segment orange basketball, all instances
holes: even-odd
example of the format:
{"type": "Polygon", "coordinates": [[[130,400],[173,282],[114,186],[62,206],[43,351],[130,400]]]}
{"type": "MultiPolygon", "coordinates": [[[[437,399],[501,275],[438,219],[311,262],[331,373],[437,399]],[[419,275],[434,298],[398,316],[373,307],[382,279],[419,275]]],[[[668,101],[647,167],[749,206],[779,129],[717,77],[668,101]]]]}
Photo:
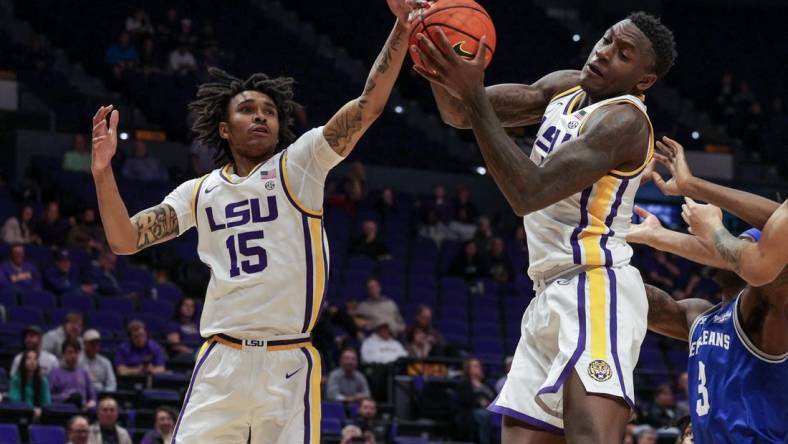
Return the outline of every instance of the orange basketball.
{"type": "MultiPolygon", "coordinates": [[[[419,44],[416,38],[416,33],[424,33],[434,44],[439,38],[437,32],[438,26],[442,29],[455,52],[461,56],[469,59],[477,55],[478,43],[482,36],[486,36],[487,51],[485,55],[485,69],[489,64],[493,57],[496,45],[496,32],[491,18],[485,9],[473,0],[439,0],[427,8],[421,10],[415,18],[409,41],[411,45],[419,44]]],[[[423,66],[417,55],[411,53],[415,65],[423,66]]],[[[422,44],[419,49],[426,51],[422,44]]]]}

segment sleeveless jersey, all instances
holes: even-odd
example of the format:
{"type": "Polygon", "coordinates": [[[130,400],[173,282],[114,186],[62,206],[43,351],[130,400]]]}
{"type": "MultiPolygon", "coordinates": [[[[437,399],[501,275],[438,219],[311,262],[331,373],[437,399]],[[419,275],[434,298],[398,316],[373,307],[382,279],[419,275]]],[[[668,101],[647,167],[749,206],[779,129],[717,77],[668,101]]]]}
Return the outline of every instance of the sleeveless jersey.
{"type": "MultiPolygon", "coordinates": [[[[316,322],[324,295],[329,268],[328,244],[323,226],[322,213],[310,210],[301,203],[288,180],[287,157],[290,150],[303,148],[297,144],[325,143],[320,130],[316,129],[307,133],[288,148],[257,167],[243,178],[229,174],[230,165],[215,170],[199,179],[183,183],[192,187],[191,207],[184,219],[197,226],[199,258],[210,268],[211,274],[200,324],[201,336],[206,337],[221,333],[241,339],[251,339],[310,332],[316,322]]],[[[174,196],[178,189],[163,202],[182,208],[182,198],[174,196]]],[[[179,226],[181,234],[190,227],[179,226]]]]}
{"type": "Polygon", "coordinates": [[[715,444],[788,443],[788,391],[785,386],[788,379],[788,353],[781,356],[768,355],[760,351],[753,345],[745,334],[739,319],[739,306],[741,295],[726,305],[718,305],[696,319],[690,332],[690,351],[688,365],[689,395],[689,405],[695,444],[715,444]]]}
{"type": "MultiPolygon", "coordinates": [[[[641,172],[652,158],[654,141],[653,129],[649,120],[650,135],[648,140],[646,161],[636,170],[629,172],[613,170],[590,187],[542,209],[524,216],[524,226],[527,237],[530,267],[528,271],[532,278],[553,268],[573,264],[611,266],[622,266],[628,264],[633,251],[624,238],[629,229],[634,205],[634,198],[640,183],[641,172]]],[[[553,98],[546,108],[531,155],[531,160],[541,167],[548,163],[553,155],[563,149],[566,142],[578,137],[591,113],[604,106],[617,103],[627,103],[638,109],[648,119],[645,106],[640,98],[630,95],[624,95],[604,100],[576,110],[585,97],[585,92],[578,86],[562,93],[553,98]]]]}

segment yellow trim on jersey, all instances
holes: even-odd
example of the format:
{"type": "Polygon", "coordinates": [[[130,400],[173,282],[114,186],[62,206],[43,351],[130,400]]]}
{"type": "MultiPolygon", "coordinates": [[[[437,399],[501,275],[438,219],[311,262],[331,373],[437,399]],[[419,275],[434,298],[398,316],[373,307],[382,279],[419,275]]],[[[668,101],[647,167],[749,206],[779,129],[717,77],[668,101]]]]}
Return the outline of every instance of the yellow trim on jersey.
{"type": "Polygon", "coordinates": [[[605,272],[603,267],[595,267],[590,269],[587,273],[589,289],[589,302],[590,310],[589,314],[590,322],[590,347],[593,360],[604,360],[608,357],[607,346],[608,342],[607,321],[607,290],[605,272]]]}
{"type": "Polygon", "coordinates": [[[615,177],[607,175],[598,181],[594,186],[594,193],[587,207],[588,224],[579,235],[578,237],[583,247],[585,258],[584,264],[591,265],[605,265],[605,260],[604,254],[599,241],[601,236],[606,233],[610,229],[605,225],[604,220],[615,199],[615,193],[621,185],[621,181],[615,177]]]}
{"type": "Polygon", "coordinates": [[[194,225],[197,226],[197,207],[196,209],[197,201],[197,195],[200,189],[201,185],[204,181],[210,174],[210,173],[201,177],[196,183],[193,189],[192,196],[192,210],[194,221],[194,225]]]}
{"type": "Polygon", "coordinates": [[[312,303],[311,312],[311,318],[308,327],[307,332],[311,331],[316,323],[319,314],[325,287],[325,257],[322,238],[322,220],[313,218],[307,218],[312,246],[314,274],[312,303]]]}
{"type": "Polygon", "coordinates": [[[242,349],[242,345],[228,340],[221,337],[217,335],[215,335],[210,338],[210,342],[211,341],[217,342],[221,344],[238,350],[242,349]]]}
{"type": "Polygon", "coordinates": [[[214,341],[211,339],[204,341],[197,353],[195,361],[198,362],[207,351],[210,346],[214,341]]]}
{"type": "Polygon", "coordinates": [[[319,352],[311,344],[304,347],[311,356],[313,365],[310,377],[310,428],[311,434],[309,444],[319,444],[321,435],[321,398],[320,394],[321,386],[321,378],[322,372],[319,352]]]}
{"type": "Polygon", "coordinates": [[[556,94],[550,98],[549,102],[552,102],[559,98],[564,97],[580,89],[582,87],[579,85],[566,90],[556,94]]]}
{"type": "Polygon", "coordinates": [[[569,106],[566,114],[571,114],[575,112],[576,108],[585,96],[585,92],[580,92],[582,93],[577,94],[571,102],[569,106]]]}
{"type": "MultiPolygon", "coordinates": [[[[647,113],[629,100],[625,99],[619,99],[607,103],[593,110],[592,113],[608,105],[619,103],[625,103],[632,106],[643,114],[646,119],[649,126],[649,138],[647,155],[645,161],[637,168],[635,170],[626,172],[618,170],[611,170],[611,173],[624,177],[633,177],[640,173],[651,161],[653,157],[654,147],[655,142],[654,137],[654,131],[653,126],[647,113]]],[[[578,130],[578,136],[581,134],[585,124],[589,120],[590,112],[582,121],[578,130]]],[[[636,97],[642,101],[643,101],[645,97],[641,95],[636,97]]]]}
{"type": "Polygon", "coordinates": [[[250,171],[246,176],[240,177],[238,181],[234,182],[230,175],[229,169],[233,166],[231,163],[226,164],[220,171],[220,174],[224,179],[233,184],[239,184],[256,172],[261,166],[265,164],[265,161],[258,164],[254,167],[250,171]]]}
{"type": "Polygon", "coordinates": [[[287,168],[287,150],[281,155],[283,156],[282,163],[282,178],[286,191],[298,209],[307,214],[313,216],[317,217],[321,217],[323,213],[322,207],[320,210],[316,210],[310,209],[303,204],[298,198],[292,187],[289,182],[287,168]]]}

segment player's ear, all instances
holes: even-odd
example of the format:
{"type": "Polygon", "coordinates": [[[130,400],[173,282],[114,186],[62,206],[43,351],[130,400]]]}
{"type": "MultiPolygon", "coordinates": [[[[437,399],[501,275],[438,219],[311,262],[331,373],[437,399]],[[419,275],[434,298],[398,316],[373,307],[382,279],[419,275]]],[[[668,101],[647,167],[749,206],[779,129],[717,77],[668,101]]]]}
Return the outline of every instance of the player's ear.
{"type": "Polygon", "coordinates": [[[642,93],[649,89],[657,80],[657,74],[652,72],[653,73],[648,73],[642,76],[635,87],[642,93]]]}
{"type": "Polygon", "coordinates": [[[219,125],[219,134],[221,138],[227,140],[229,136],[229,133],[228,126],[227,122],[220,122],[219,125]]]}

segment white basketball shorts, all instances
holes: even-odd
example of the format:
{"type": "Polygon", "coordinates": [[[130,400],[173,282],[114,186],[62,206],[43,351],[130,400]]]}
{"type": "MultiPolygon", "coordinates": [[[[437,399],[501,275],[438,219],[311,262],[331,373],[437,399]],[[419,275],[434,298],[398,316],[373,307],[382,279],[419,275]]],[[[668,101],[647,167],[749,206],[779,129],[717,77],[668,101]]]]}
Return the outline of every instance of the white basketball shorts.
{"type": "Polygon", "coordinates": [[[538,428],[557,434],[563,434],[563,385],[573,370],[578,374],[587,392],[610,395],[622,398],[634,408],[633,373],[647,329],[648,304],[642,279],[638,270],[631,266],[586,268],[564,279],[560,278],[535,287],[537,293],[523,315],[520,338],[509,374],[500,394],[490,406],[489,410],[517,419],[538,428]]]}

